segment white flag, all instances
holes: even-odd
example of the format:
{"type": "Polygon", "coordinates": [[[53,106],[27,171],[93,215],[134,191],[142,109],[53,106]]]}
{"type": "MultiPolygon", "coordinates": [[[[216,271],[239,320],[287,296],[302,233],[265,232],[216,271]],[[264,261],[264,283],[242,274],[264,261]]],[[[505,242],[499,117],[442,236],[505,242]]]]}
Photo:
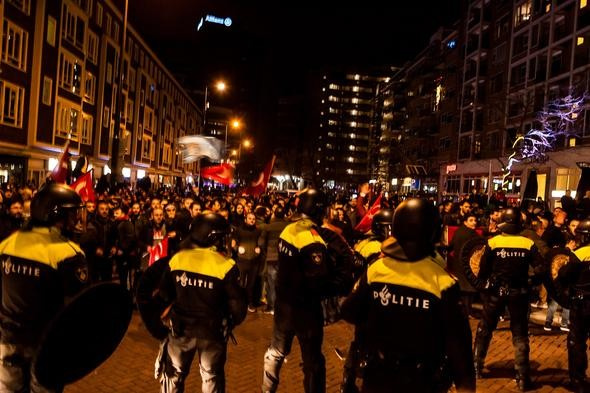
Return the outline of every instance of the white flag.
{"type": "Polygon", "coordinates": [[[208,137],[197,135],[193,135],[189,136],[185,136],[177,139],[183,155],[183,164],[191,163],[196,161],[202,157],[206,157],[212,160],[220,160],[221,156],[221,141],[213,137],[208,137]]]}

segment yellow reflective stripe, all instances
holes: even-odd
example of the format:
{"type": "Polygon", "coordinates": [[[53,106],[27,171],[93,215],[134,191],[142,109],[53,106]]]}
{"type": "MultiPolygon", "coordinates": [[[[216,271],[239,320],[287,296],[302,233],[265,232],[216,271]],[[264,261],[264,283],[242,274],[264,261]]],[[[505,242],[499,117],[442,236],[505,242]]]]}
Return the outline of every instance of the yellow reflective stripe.
{"type": "Polygon", "coordinates": [[[63,238],[57,230],[53,228],[35,228],[30,231],[17,231],[6,239],[0,244],[0,255],[7,255],[20,258],[31,261],[37,262],[51,267],[57,270],[59,263],[78,254],[84,254],[78,245],[63,238]]]}
{"type": "Polygon", "coordinates": [[[579,260],[582,261],[590,261],[590,246],[584,246],[574,251],[574,253],[579,260]]]}
{"type": "Polygon", "coordinates": [[[279,237],[300,250],[306,246],[315,243],[320,243],[325,245],[325,243],[319,234],[312,228],[313,222],[308,219],[302,219],[287,226],[279,237]]]}
{"type": "Polygon", "coordinates": [[[447,273],[434,258],[426,258],[422,260],[414,262],[403,262],[397,261],[389,257],[385,257],[378,260],[367,268],[367,280],[369,284],[374,282],[391,284],[408,287],[428,292],[439,298],[440,298],[443,291],[449,288],[457,281],[447,273]]]}
{"type": "Polygon", "coordinates": [[[196,249],[182,250],[173,256],[169,263],[171,271],[179,270],[189,272],[196,273],[216,278],[223,280],[228,272],[236,264],[233,260],[225,257],[210,248],[194,248],[196,249]]]}
{"type": "Polygon", "coordinates": [[[532,240],[522,236],[514,235],[502,234],[494,237],[488,240],[489,247],[492,249],[499,248],[514,248],[525,249],[530,250],[534,244],[532,240]]]}
{"type": "Polygon", "coordinates": [[[372,255],[377,253],[381,253],[381,242],[380,242],[376,240],[372,240],[363,245],[358,252],[359,252],[362,257],[366,259],[367,258],[372,255]]]}

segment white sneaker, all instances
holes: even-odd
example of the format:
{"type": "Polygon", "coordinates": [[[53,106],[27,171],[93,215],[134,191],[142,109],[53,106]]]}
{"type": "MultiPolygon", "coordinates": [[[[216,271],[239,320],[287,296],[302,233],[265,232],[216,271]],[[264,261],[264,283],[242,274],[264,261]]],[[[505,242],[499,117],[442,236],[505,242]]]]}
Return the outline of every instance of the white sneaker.
{"type": "Polygon", "coordinates": [[[560,326],[560,330],[564,332],[569,332],[570,330],[568,326],[560,326]]]}

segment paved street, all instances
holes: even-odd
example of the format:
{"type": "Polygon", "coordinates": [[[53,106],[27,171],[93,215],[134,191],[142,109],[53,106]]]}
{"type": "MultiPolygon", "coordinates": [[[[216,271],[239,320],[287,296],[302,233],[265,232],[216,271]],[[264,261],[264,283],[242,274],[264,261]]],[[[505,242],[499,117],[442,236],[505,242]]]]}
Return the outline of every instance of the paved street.
{"type": "MultiPolygon", "coordinates": [[[[158,391],[159,386],[153,377],[153,366],[158,347],[158,343],[148,335],[135,314],[125,339],[112,357],[91,375],[66,389],[67,393],[110,392],[133,392],[144,393],[158,391]]],[[[271,333],[272,317],[261,313],[249,314],[244,324],[235,330],[239,346],[230,345],[228,359],[226,366],[228,393],[258,392],[261,381],[263,356],[271,333]]],[[[531,341],[531,363],[537,392],[564,392],[569,391],[563,387],[567,379],[567,360],[565,334],[559,334],[557,328],[550,334],[545,333],[540,325],[533,325],[531,341]]],[[[516,391],[513,379],[513,352],[507,322],[501,322],[492,342],[485,369],[485,379],[478,383],[478,392],[505,392],[516,391]]],[[[351,327],[344,323],[338,323],[325,329],[324,351],[327,363],[327,392],[336,393],[341,376],[342,363],[333,351],[335,347],[346,348],[352,333],[351,327]]],[[[298,345],[294,345],[293,350],[282,370],[281,377],[280,392],[302,392],[302,374],[299,366],[301,361],[298,345]]],[[[197,367],[195,363],[187,382],[187,392],[200,392],[200,379],[197,367]]],[[[543,319],[544,315],[542,311],[532,315],[537,322],[543,319]]],[[[477,320],[471,320],[472,327],[474,330],[477,320]]]]}

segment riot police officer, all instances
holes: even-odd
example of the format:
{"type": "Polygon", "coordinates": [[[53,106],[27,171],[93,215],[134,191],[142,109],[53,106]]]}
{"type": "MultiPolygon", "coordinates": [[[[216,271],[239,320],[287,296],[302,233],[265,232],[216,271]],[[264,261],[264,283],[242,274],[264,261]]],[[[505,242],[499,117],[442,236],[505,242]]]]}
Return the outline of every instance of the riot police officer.
{"type": "Polygon", "coordinates": [[[0,391],[25,391],[46,392],[55,391],[41,386],[31,371],[31,362],[41,338],[42,333],[64,304],[66,298],[74,295],[86,286],[88,279],[88,272],[85,257],[79,246],[68,239],[73,233],[80,216],[80,209],[84,206],[78,194],[66,185],[51,183],[41,188],[31,201],[31,218],[26,227],[12,234],[0,244],[0,249],[2,298],[0,308],[0,391]]]}
{"type": "Polygon", "coordinates": [[[499,318],[507,306],[511,317],[510,326],[515,353],[515,359],[516,381],[519,389],[523,391],[531,388],[529,357],[528,318],[528,301],[530,289],[528,270],[531,265],[537,276],[541,276],[544,270],[543,265],[543,260],[533,241],[523,236],[519,235],[522,230],[522,216],[519,208],[508,208],[503,214],[499,228],[502,233],[489,239],[481,259],[478,279],[482,283],[480,288],[483,302],[483,311],[482,318],[478,324],[474,346],[474,352],[476,375],[480,378],[493,332],[496,328],[499,318]]]}
{"type": "Polygon", "coordinates": [[[441,233],[441,222],[436,208],[423,198],[403,201],[393,213],[393,237],[383,243],[381,249],[384,255],[371,264],[355,285],[353,290],[342,306],[342,318],[356,325],[365,323],[366,337],[363,350],[366,354],[362,392],[375,393],[384,392],[446,392],[453,381],[459,392],[475,392],[475,377],[472,363],[471,334],[468,322],[459,305],[460,293],[457,281],[444,270],[442,258],[434,249],[441,233]]]}
{"type": "Polygon", "coordinates": [[[304,377],[304,392],[309,393],[325,393],[325,361],[322,350],[324,316],[321,303],[323,298],[345,294],[350,288],[347,282],[353,281],[346,277],[347,269],[332,265],[333,259],[327,256],[327,242],[320,234],[320,228],[327,206],[326,196],[323,192],[313,189],[308,189],[300,195],[297,209],[301,216],[298,220],[288,225],[281,234],[278,245],[279,257],[273,332],[271,343],[264,357],[263,392],[275,392],[278,387],[280,369],[285,358],[289,354],[294,337],[297,336],[301,348],[304,377]]]}
{"type": "Polygon", "coordinates": [[[570,298],[570,329],[567,340],[568,352],[568,367],[572,388],[577,392],[590,392],[590,387],[586,378],[587,360],[587,341],[590,334],[590,219],[587,218],[579,223],[576,229],[576,241],[580,246],[574,253],[581,262],[571,262],[560,269],[558,279],[565,290],[566,295],[570,298]]]}
{"type": "MultiPolygon", "coordinates": [[[[393,211],[389,209],[381,209],[374,215],[369,236],[356,244],[354,248],[355,252],[362,262],[363,269],[362,274],[365,268],[381,256],[381,243],[392,235],[393,211]]],[[[360,349],[364,347],[363,341],[365,338],[364,324],[360,324],[355,327],[354,338],[350,345],[344,368],[342,385],[340,389],[341,393],[352,393],[359,392],[356,383],[356,379],[359,369],[359,365],[363,356],[360,349]]]]}
{"type": "Polygon", "coordinates": [[[192,222],[189,235],[181,250],[172,257],[162,279],[160,287],[160,295],[165,302],[172,304],[169,315],[171,330],[164,345],[161,375],[161,392],[184,392],[184,383],[196,352],[199,360],[203,392],[225,392],[225,382],[224,367],[226,359],[227,338],[230,333],[228,329],[241,323],[245,318],[247,311],[247,303],[245,293],[238,283],[239,272],[234,261],[220,253],[226,246],[225,242],[229,234],[229,223],[221,216],[214,213],[200,215],[192,222]]]}

